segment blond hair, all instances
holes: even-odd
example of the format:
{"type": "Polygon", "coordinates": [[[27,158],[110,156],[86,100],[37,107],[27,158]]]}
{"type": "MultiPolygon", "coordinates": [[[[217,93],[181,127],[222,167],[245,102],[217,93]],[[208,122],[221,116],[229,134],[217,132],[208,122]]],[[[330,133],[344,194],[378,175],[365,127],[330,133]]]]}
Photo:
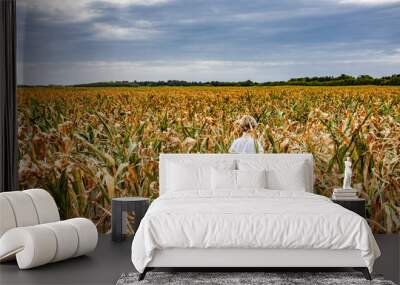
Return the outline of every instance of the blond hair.
{"type": "Polygon", "coordinates": [[[258,125],[256,119],[252,116],[248,115],[244,115],[239,121],[239,123],[240,127],[243,132],[247,132],[256,129],[258,125]]]}

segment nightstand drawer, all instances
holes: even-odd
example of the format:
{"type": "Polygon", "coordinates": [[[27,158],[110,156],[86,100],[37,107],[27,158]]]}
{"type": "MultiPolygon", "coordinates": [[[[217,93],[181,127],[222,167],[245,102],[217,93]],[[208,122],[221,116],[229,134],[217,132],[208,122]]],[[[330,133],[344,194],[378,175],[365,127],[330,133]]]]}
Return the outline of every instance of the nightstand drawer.
{"type": "Polygon", "coordinates": [[[345,208],[354,212],[358,214],[364,218],[366,218],[366,201],[363,199],[358,199],[356,200],[332,200],[333,202],[338,204],[345,208]]]}

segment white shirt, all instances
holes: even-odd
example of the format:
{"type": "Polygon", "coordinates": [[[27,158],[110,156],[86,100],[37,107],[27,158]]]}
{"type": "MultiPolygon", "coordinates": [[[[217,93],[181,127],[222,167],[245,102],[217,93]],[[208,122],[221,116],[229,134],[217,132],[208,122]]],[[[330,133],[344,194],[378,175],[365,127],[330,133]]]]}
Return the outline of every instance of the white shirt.
{"type": "Polygon", "coordinates": [[[259,141],[255,142],[257,141],[254,138],[247,134],[243,134],[241,138],[235,139],[231,146],[229,150],[230,153],[264,153],[264,150],[262,145],[259,141]],[[256,144],[258,145],[256,149],[256,144]]]}

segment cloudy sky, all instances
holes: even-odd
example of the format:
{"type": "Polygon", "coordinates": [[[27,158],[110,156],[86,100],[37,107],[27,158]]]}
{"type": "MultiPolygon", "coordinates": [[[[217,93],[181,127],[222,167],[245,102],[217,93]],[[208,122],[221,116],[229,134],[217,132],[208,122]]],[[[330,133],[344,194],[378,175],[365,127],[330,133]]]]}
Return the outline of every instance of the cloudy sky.
{"type": "Polygon", "coordinates": [[[18,80],[20,84],[70,84],[100,81],[123,80],[163,80],[174,79],[196,81],[222,80],[227,81],[253,80],[258,81],[286,80],[293,77],[335,75],[343,73],[355,75],[366,74],[378,76],[400,73],[400,0],[273,0],[265,1],[203,0],[199,1],[167,0],[17,0],[18,26],[18,80]]]}

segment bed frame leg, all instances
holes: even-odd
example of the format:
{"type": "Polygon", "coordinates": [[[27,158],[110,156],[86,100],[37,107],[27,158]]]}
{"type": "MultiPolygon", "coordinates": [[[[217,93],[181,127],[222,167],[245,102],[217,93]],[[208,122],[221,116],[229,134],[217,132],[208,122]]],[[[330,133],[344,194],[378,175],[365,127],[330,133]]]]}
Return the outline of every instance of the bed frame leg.
{"type": "Polygon", "coordinates": [[[148,270],[146,267],[143,272],[139,274],[138,281],[142,281],[145,277],[148,270]]]}
{"type": "Polygon", "coordinates": [[[360,271],[362,272],[366,280],[372,280],[371,276],[367,267],[358,267],[353,269],[356,269],[354,270],[360,271]]]}

